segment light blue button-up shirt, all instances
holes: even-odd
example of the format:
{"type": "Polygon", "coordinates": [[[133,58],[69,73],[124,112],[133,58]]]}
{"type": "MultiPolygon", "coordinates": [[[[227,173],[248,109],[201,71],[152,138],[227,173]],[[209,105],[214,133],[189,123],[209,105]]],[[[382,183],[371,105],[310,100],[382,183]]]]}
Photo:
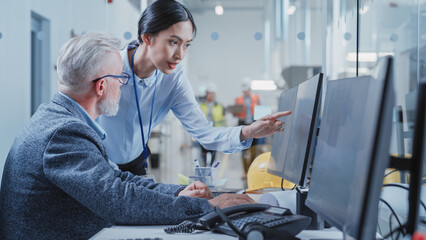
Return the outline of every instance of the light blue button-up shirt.
{"type": "MultiPolygon", "coordinates": [[[[152,128],[160,124],[171,109],[175,115],[194,139],[201,143],[207,149],[221,151],[227,153],[238,152],[251,146],[252,139],[240,142],[240,134],[242,126],[234,127],[213,127],[213,124],[207,120],[196,99],[189,81],[185,75],[180,63],[172,73],[167,75],[159,71],[145,79],[140,79],[135,74],[140,107],[141,111],[145,142],[149,138],[148,134],[151,108],[155,86],[155,81],[157,76],[157,87],[153,108],[152,128]]],[[[137,158],[143,152],[143,147],[139,121],[133,86],[133,79],[130,79],[127,85],[121,85],[121,96],[119,110],[116,116],[110,117],[101,115],[97,120],[107,133],[108,137],[104,141],[110,160],[118,164],[125,164],[137,158]]],[[[132,71],[128,59],[128,50],[137,47],[131,44],[127,48],[120,52],[124,66],[123,71],[132,75],[132,71]]]]}
{"type": "Polygon", "coordinates": [[[81,107],[79,103],[78,103],[74,100],[65,94],[61,92],[58,92],[72,102],[73,105],[77,107],[77,108],[83,116],[83,117],[88,125],[93,129],[94,129],[101,139],[104,140],[106,139],[106,133],[102,127],[95,121],[92,120],[90,116],[85,109],[81,107]]]}

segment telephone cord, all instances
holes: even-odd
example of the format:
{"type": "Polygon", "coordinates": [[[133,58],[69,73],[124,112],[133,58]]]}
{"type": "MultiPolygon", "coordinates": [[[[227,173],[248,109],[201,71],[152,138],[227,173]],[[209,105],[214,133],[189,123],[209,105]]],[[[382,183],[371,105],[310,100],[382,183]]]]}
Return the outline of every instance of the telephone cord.
{"type": "Polygon", "coordinates": [[[189,220],[187,220],[177,225],[165,227],[164,230],[165,232],[169,234],[180,233],[191,233],[195,231],[196,230],[206,230],[200,223],[196,223],[189,220]]]}

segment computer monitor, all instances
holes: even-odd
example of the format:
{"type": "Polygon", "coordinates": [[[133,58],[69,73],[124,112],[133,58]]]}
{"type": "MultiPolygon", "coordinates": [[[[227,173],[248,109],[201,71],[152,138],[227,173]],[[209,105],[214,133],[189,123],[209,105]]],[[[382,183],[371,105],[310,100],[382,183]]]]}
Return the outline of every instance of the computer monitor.
{"type": "Polygon", "coordinates": [[[392,111],[394,104],[394,93],[391,78],[392,58],[386,57],[379,62],[381,73],[375,78],[368,76],[329,81],[321,121],[321,129],[318,137],[308,196],[305,204],[328,222],[344,232],[346,236],[358,239],[375,239],[376,233],[379,199],[385,170],[389,163],[389,152],[392,123],[392,111]]]}
{"type": "Polygon", "coordinates": [[[307,183],[307,178],[312,160],[313,156],[313,151],[318,125],[318,118],[321,99],[322,73],[316,75],[295,87],[286,91],[281,94],[279,106],[279,111],[291,110],[292,114],[281,119],[285,125],[283,132],[275,134],[273,140],[270,163],[268,167],[268,172],[277,176],[281,177],[302,187],[305,187],[307,183]]]}
{"type": "MultiPolygon", "coordinates": [[[[410,179],[409,196],[409,201],[410,205],[407,222],[406,224],[407,228],[407,233],[412,235],[416,231],[418,223],[419,215],[420,198],[421,194],[422,180],[424,172],[424,167],[426,163],[426,128],[425,124],[426,118],[426,82],[424,82],[419,84],[418,94],[417,99],[416,115],[415,120],[413,146],[413,153],[411,161],[410,179]]],[[[421,218],[424,220],[424,217],[421,218]]]]}

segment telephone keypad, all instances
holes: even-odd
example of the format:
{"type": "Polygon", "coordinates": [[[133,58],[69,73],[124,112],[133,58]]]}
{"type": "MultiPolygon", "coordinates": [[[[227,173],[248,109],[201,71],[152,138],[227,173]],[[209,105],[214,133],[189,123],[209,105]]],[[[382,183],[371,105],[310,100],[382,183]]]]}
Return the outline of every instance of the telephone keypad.
{"type": "Polygon", "coordinates": [[[242,229],[245,224],[250,223],[257,223],[265,225],[265,226],[270,227],[276,226],[286,222],[288,221],[281,216],[278,216],[262,214],[262,216],[256,215],[251,216],[248,214],[247,216],[243,218],[239,218],[235,220],[231,220],[231,221],[237,228],[242,229]]]}

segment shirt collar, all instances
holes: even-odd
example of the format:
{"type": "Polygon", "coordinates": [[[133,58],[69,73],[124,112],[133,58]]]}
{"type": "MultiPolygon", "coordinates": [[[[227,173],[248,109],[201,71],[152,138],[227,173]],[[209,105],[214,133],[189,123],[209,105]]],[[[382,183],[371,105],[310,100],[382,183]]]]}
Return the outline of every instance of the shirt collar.
{"type": "Polygon", "coordinates": [[[73,105],[76,106],[83,116],[86,122],[91,128],[95,130],[95,131],[103,141],[106,137],[106,133],[105,131],[97,122],[93,121],[89,115],[84,108],[83,108],[74,100],[65,94],[61,92],[59,92],[61,95],[65,97],[72,102],[73,105]]]}
{"type": "MultiPolygon", "coordinates": [[[[152,75],[146,78],[139,78],[135,73],[135,80],[137,84],[142,84],[148,87],[154,86],[152,85],[154,84],[156,77],[156,73],[155,71],[152,75]]],[[[131,82],[131,85],[133,85],[133,74],[131,69],[129,75],[130,73],[131,78],[129,82],[131,82]]]]}

